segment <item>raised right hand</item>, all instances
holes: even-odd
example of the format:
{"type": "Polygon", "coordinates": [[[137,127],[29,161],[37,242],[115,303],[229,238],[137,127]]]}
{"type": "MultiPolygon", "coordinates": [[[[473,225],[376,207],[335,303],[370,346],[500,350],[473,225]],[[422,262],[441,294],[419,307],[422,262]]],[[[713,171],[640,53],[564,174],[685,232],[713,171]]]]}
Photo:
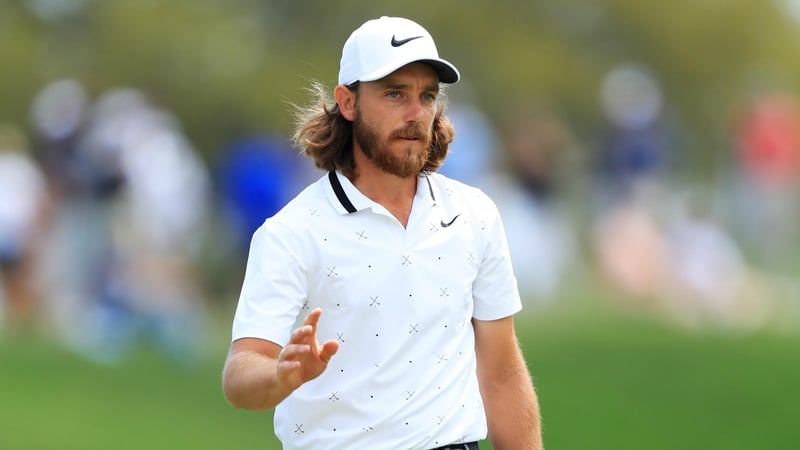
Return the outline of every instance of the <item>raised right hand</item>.
{"type": "Polygon", "coordinates": [[[306,382],[318,377],[326,368],[330,358],[339,350],[339,342],[335,340],[330,340],[321,345],[317,340],[317,325],[322,312],[319,307],[310,312],[304,321],[304,325],[293,332],[289,341],[278,354],[277,365],[277,372],[278,382],[285,388],[291,391],[296,389],[306,382]]]}

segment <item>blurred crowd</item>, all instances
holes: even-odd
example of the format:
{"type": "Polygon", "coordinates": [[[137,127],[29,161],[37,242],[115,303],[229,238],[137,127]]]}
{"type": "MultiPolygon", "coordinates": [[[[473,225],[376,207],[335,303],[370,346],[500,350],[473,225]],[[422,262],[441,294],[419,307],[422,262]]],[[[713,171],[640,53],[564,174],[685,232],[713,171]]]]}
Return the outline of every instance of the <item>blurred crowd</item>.
{"type": "Polygon", "coordinates": [[[202,312],[195,270],[191,262],[209,212],[210,182],[208,173],[170,113],[151,104],[143,94],[131,89],[112,90],[92,101],[83,86],[74,80],[59,80],[44,87],[32,101],[29,132],[7,125],[2,136],[0,191],[3,195],[0,234],[3,244],[3,277],[6,322],[11,330],[34,326],[57,336],[91,358],[111,362],[124,357],[138,339],[149,338],[175,360],[191,359],[192,342],[202,330],[202,312]]]}
{"type": "Polygon", "coordinates": [[[638,63],[622,63],[610,69],[598,87],[598,101],[605,119],[588,130],[571,126],[553,109],[532,104],[510,105],[510,120],[495,129],[485,115],[468,104],[453,103],[448,110],[458,133],[442,172],[481,187],[494,197],[503,216],[523,297],[530,303],[547,304],[597,292],[597,296],[616,300],[626,307],[645,308],[693,329],[755,330],[774,326],[796,331],[800,322],[800,191],[800,99],[792,91],[770,82],[741,89],[741,98],[731,99],[731,108],[720,116],[724,134],[718,149],[707,149],[715,161],[712,175],[699,176],[692,170],[691,135],[668,100],[654,71],[638,63]]]}
{"type": "MultiPolygon", "coordinates": [[[[528,103],[509,105],[512,118],[499,125],[473,104],[453,94],[447,111],[458,133],[442,173],[482,188],[494,198],[503,216],[522,295],[530,306],[544,307],[577,294],[575,286],[607,291],[627,305],[651,307],[687,325],[751,329],[798,318],[800,245],[800,103],[790,91],[771,88],[749,91],[732,103],[724,146],[715,176],[700,182],[685,173],[687,135],[652,71],[635,64],[623,64],[610,70],[597,92],[606,120],[591,130],[576,131],[555,110],[528,103]]],[[[77,79],[60,79],[47,84],[32,98],[29,122],[0,124],[0,335],[33,329],[66,343],[92,360],[111,363],[122,360],[145,341],[178,363],[190,363],[199,356],[211,322],[209,305],[221,304],[231,311],[252,231],[319,174],[289,146],[286,137],[262,133],[234,136],[212,161],[201,157],[181,126],[179,118],[137,88],[114,89],[92,96],[77,79]],[[233,278],[222,292],[210,288],[222,278],[233,278]]]]}
{"type": "Polygon", "coordinates": [[[136,88],[113,89],[92,98],[80,81],[62,78],[43,87],[32,100],[29,124],[4,124],[0,129],[0,331],[11,333],[34,330],[61,341],[97,362],[113,363],[122,360],[147,342],[173,361],[189,364],[198,358],[209,334],[209,271],[221,269],[207,262],[216,260],[208,253],[218,251],[235,261],[244,254],[250,233],[288,197],[299,173],[292,170],[294,161],[279,140],[259,136],[239,137],[213,168],[199,155],[176,116],[136,88]]]}
{"type": "Polygon", "coordinates": [[[629,298],[651,303],[687,325],[701,327],[709,325],[750,329],[782,323],[796,329],[800,291],[798,280],[798,236],[796,224],[800,218],[800,103],[794,94],[775,83],[759,83],[742,90],[741,98],[731,99],[731,108],[719,118],[725,132],[719,148],[706,150],[716,156],[713,175],[701,179],[685,173],[692,158],[685,151],[690,136],[660,89],[656,73],[637,64],[623,64],[609,71],[599,93],[608,120],[598,162],[595,211],[592,223],[592,251],[602,277],[629,298]]]}

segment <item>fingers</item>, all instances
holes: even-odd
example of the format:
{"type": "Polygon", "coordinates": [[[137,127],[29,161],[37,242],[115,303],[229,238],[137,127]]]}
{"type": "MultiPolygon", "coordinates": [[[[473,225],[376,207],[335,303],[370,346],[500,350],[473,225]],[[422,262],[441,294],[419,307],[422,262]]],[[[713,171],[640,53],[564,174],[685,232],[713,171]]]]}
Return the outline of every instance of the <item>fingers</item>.
{"type": "Polygon", "coordinates": [[[317,327],[322,311],[318,307],[307,315],[302,326],[293,331],[289,341],[280,351],[277,356],[277,365],[278,377],[287,389],[293,390],[308,381],[317,377],[325,370],[330,359],[339,349],[339,342],[335,340],[330,340],[321,345],[317,340],[317,327]]]}
{"type": "Polygon", "coordinates": [[[279,361],[277,365],[278,371],[287,370],[294,370],[300,368],[302,362],[295,360],[288,361],[284,360],[285,361],[279,361]]]}
{"type": "Polygon", "coordinates": [[[283,361],[294,360],[309,355],[314,358],[318,358],[326,364],[330,359],[339,349],[339,342],[335,340],[330,340],[321,345],[317,341],[316,333],[318,323],[323,310],[316,308],[308,314],[304,320],[304,325],[293,331],[290,340],[278,355],[278,360],[283,361]]]}
{"type": "Polygon", "coordinates": [[[322,308],[316,308],[310,312],[307,316],[304,321],[304,325],[311,325],[315,330],[319,319],[322,313],[322,308]]]}
{"type": "Polygon", "coordinates": [[[277,362],[278,366],[278,370],[292,370],[300,368],[301,364],[301,357],[311,351],[311,347],[309,345],[293,344],[288,344],[279,352],[277,362]]]}
{"type": "Polygon", "coordinates": [[[307,354],[311,352],[311,346],[306,344],[289,344],[280,351],[278,358],[279,361],[292,360],[296,359],[301,356],[307,354]]]}
{"type": "Polygon", "coordinates": [[[307,315],[302,326],[293,331],[290,337],[290,340],[288,344],[299,343],[303,343],[310,344],[314,341],[308,338],[316,339],[316,330],[319,318],[322,312],[320,308],[316,308],[307,315]]]}
{"type": "Polygon", "coordinates": [[[304,343],[308,344],[308,338],[313,337],[315,332],[315,328],[310,325],[305,325],[299,328],[298,328],[292,332],[290,339],[289,344],[298,343],[304,343]]]}
{"type": "Polygon", "coordinates": [[[320,308],[316,308],[308,314],[304,320],[304,325],[293,332],[291,338],[290,343],[299,343],[316,344],[316,335],[317,327],[322,311],[320,308]]]}
{"type": "Polygon", "coordinates": [[[331,357],[338,351],[339,347],[339,342],[335,340],[329,340],[322,345],[319,350],[319,356],[322,361],[326,364],[330,361],[331,357]]]}

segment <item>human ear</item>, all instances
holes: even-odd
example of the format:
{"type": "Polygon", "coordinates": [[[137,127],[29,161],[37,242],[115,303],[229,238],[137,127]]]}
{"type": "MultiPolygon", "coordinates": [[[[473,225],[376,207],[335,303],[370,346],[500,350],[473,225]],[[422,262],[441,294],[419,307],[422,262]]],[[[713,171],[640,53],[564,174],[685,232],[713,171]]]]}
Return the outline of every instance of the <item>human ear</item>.
{"type": "Polygon", "coordinates": [[[350,121],[353,121],[355,117],[355,111],[356,93],[343,85],[337,85],[334,91],[334,96],[339,108],[340,112],[344,118],[350,121]]]}

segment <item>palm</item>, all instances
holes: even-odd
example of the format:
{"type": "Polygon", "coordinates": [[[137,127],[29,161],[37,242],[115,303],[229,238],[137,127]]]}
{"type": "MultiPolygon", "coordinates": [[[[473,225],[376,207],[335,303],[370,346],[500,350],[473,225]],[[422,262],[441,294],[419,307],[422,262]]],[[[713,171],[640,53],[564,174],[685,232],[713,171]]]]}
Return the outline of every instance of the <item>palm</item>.
{"type": "Polygon", "coordinates": [[[300,363],[299,367],[287,367],[279,365],[278,372],[279,378],[283,384],[293,389],[295,389],[304,383],[317,377],[323,372],[327,364],[320,360],[319,355],[319,345],[316,341],[309,344],[313,350],[306,356],[297,357],[293,360],[300,363]]]}

